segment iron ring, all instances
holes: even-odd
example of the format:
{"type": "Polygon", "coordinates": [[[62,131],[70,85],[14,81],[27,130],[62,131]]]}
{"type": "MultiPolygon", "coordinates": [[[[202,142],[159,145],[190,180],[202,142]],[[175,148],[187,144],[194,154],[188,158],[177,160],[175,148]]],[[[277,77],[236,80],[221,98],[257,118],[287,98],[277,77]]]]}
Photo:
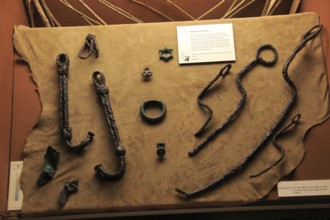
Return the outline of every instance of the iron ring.
{"type": "Polygon", "coordinates": [[[256,58],[257,62],[258,62],[262,65],[270,67],[274,65],[276,63],[278,56],[277,50],[271,45],[269,44],[268,44],[261,46],[257,51],[256,58]],[[262,51],[266,51],[264,50],[270,50],[273,54],[273,60],[267,61],[265,60],[260,56],[262,51]]]}
{"type": "Polygon", "coordinates": [[[149,122],[154,123],[162,121],[165,117],[167,109],[165,103],[161,101],[157,100],[149,100],[145,101],[141,104],[140,109],[141,116],[145,121],[149,122]],[[152,107],[150,106],[154,106],[160,109],[161,113],[155,116],[151,116],[146,113],[147,108],[152,107]]]}

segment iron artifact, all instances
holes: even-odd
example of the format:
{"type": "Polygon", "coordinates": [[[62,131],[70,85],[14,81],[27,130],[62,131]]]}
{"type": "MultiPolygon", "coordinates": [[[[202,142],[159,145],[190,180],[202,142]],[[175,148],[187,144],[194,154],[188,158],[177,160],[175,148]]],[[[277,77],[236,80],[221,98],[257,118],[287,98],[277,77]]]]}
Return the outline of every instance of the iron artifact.
{"type": "Polygon", "coordinates": [[[81,142],[81,143],[77,145],[73,145],[71,142],[72,138],[72,130],[69,125],[69,117],[68,94],[68,86],[69,64],[69,57],[65,54],[59,54],[56,59],[57,69],[59,77],[59,100],[60,122],[60,131],[67,146],[70,151],[79,153],[80,152],[92,141],[94,135],[92,132],[88,132],[86,139],[81,142]]]}
{"type": "Polygon", "coordinates": [[[107,123],[114,143],[116,156],[118,156],[120,160],[120,164],[119,168],[115,173],[111,174],[107,173],[102,166],[102,164],[96,165],[94,169],[95,169],[97,176],[102,179],[111,181],[120,179],[124,175],[125,171],[125,153],[126,153],[125,149],[122,145],[120,139],[119,133],[116,124],[110,101],[109,100],[109,90],[106,86],[105,78],[103,72],[95,71],[92,76],[93,82],[100,100],[103,106],[107,123]]]}
{"type": "Polygon", "coordinates": [[[50,181],[51,181],[56,172],[59,160],[60,153],[55,150],[52,146],[48,146],[48,147],[44,156],[44,160],[43,171],[39,176],[37,183],[38,187],[44,186],[46,184],[50,181]]]}
{"type": "MultiPolygon", "coordinates": [[[[197,197],[215,188],[224,182],[228,179],[234,176],[244,169],[253,158],[266,144],[279,128],[283,123],[290,113],[296,101],[297,97],[297,89],[295,84],[290,78],[288,74],[288,69],[291,63],[302,48],[303,49],[308,42],[316,37],[322,30],[323,26],[321,25],[316,25],[309,30],[303,35],[301,40],[297,47],[295,48],[290,56],[284,64],[282,71],[282,75],[284,79],[289,86],[291,91],[291,95],[289,100],[287,104],[281,114],[278,120],[271,128],[263,139],[250,153],[243,161],[227,173],[223,175],[213,182],[205,187],[192,192],[187,192],[177,188],[174,190],[187,198],[197,197]]],[[[258,52],[257,55],[258,58],[258,52]]]]}
{"type": "Polygon", "coordinates": [[[277,139],[282,136],[292,127],[297,125],[300,119],[301,115],[299,114],[298,114],[293,117],[291,122],[275,135],[273,136],[272,141],[273,144],[280,153],[280,158],[267,168],[254,175],[251,175],[250,178],[254,178],[259,176],[265,173],[271,169],[279,164],[283,159],[285,155],[285,153],[284,149],[280,143],[278,143],[277,139]]]}
{"type": "Polygon", "coordinates": [[[141,75],[143,78],[143,79],[147,81],[147,80],[151,80],[150,79],[153,74],[149,68],[145,68],[141,75]]]}
{"type": "Polygon", "coordinates": [[[99,56],[99,49],[97,44],[96,37],[94,35],[90,34],[88,34],[85,39],[84,45],[83,45],[78,54],[79,58],[84,59],[86,59],[89,58],[93,53],[97,59],[99,56]]]}
{"type": "Polygon", "coordinates": [[[74,180],[70,182],[68,182],[66,183],[63,189],[60,193],[59,197],[58,202],[60,206],[64,206],[67,202],[69,198],[72,194],[77,192],[78,190],[79,184],[79,180],[74,180]]]}
{"type": "Polygon", "coordinates": [[[198,96],[197,99],[197,101],[200,107],[202,107],[206,109],[208,114],[207,120],[203,123],[200,129],[195,133],[195,137],[197,137],[201,136],[204,132],[212,117],[213,113],[213,111],[210,106],[202,102],[202,98],[206,96],[211,86],[221,77],[222,77],[222,79],[228,74],[232,66],[230,65],[232,64],[228,64],[224,66],[212,81],[208,83],[208,84],[201,92],[198,96]]]}
{"type": "Polygon", "coordinates": [[[163,101],[155,100],[149,100],[143,102],[140,107],[140,113],[142,118],[147,122],[152,123],[156,123],[161,121],[165,118],[167,110],[165,103],[163,101]],[[152,107],[156,107],[159,108],[161,112],[158,115],[154,116],[148,115],[146,112],[147,109],[152,107]]]}
{"type": "Polygon", "coordinates": [[[157,156],[158,154],[159,159],[163,159],[166,153],[165,144],[164,142],[160,142],[162,143],[157,143],[156,150],[157,156]]]}
{"type": "Polygon", "coordinates": [[[173,58],[173,49],[169,49],[165,47],[166,48],[164,48],[160,50],[159,51],[159,55],[160,59],[165,61],[166,62],[167,62],[173,58]]]}
{"type": "MultiPolygon", "coordinates": [[[[276,49],[271,45],[267,44],[262,46],[258,49],[256,54],[256,58],[245,67],[238,74],[236,80],[237,86],[241,94],[241,99],[237,106],[235,110],[227,119],[223,124],[214,131],[201,143],[188,153],[189,156],[194,156],[204,148],[209,143],[214,140],[215,136],[216,137],[234,121],[240,113],[245,103],[247,94],[246,91],[243,86],[241,81],[244,76],[256,66],[259,64],[264,66],[266,67],[270,67],[274,66],[277,60],[278,56],[276,49]],[[264,60],[260,55],[260,53],[266,50],[270,50],[273,54],[273,60],[269,61],[264,60]]],[[[221,70],[225,71],[230,69],[228,65],[221,70]]],[[[211,83],[213,82],[212,80],[211,83]]]]}

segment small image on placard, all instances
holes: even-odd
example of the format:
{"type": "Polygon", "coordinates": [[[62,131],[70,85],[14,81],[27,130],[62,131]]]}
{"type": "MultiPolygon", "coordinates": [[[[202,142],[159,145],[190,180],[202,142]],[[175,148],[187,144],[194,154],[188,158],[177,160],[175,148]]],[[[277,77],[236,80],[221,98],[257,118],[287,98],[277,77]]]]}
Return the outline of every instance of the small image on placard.
{"type": "Polygon", "coordinates": [[[214,62],[234,61],[236,60],[233,29],[233,25],[230,23],[228,24],[197,25],[191,26],[178,26],[177,29],[178,51],[179,55],[179,64],[201,63],[214,62]]]}

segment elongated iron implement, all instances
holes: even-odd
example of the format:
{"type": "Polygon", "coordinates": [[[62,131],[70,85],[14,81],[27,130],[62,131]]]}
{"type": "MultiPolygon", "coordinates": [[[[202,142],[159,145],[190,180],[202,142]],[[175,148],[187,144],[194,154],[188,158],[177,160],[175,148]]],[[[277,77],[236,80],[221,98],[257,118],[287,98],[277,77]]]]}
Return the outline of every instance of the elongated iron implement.
{"type": "Polygon", "coordinates": [[[68,92],[68,86],[69,64],[69,57],[65,54],[59,54],[56,59],[57,69],[59,77],[59,101],[60,123],[60,131],[62,135],[66,145],[70,151],[78,153],[82,151],[92,140],[94,135],[92,132],[88,132],[86,139],[81,142],[81,143],[77,145],[73,145],[71,142],[72,138],[72,130],[69,124],[69,115],[68,92]]]}
{"type": "Polygon", "coordinates": [[[95,71],[92,76],[95,88],[102,104],[104,110],[107,123],[114,143],[116,155],[120,158],[120,164],[119,168],[115,173],[111,174],[107,173],[104,169],[101,164],[95,166],[95,170],[98,176],[102,179],[111,181],[120,179],[124,175],[125,171],[125,154],[126,152],[124,147],[122,146],[117,126],[116,125],[115,119],[109,99],[109,90],[106,86],[104,74],[101,72],[95,71]]]}
{"type": "Polygon", "coordinates": [[[300,119],[301,115],[299,114],[298,114],[293,117],[291,122],[280,131],[273,136],[272,141],[272,142],[275,147],[280,153],[280,157],[272,164],[268,167],[256,174],[250,176],[250,178],[254,178],[259,176],[265,173],[271,169],[279,164],[283,159],[285,155],[285,153],[284,149],[280,143],[278,142],[278,138],[284,135],[291,127],[295,127],[298,123],[300,119]]]}
{"type": "Polygon", "coordinates": [[[228,64],[223,67],[213,80],[208,83],[208,84],[201,92],[198,96],[197,99],[199,106],[207,110],[208,115],[207,119],[202,125],[200,129],[195,133],[195,137],[200,137],[204,132],[207,126],[211,120],[213,113],[213,111],[210,106],[202,102],[202,98],[207,95],[208,92],[210,88],[220,77],[223,78],[228,74],[231,68],[231,64],[228,64]]]}
{"type": "Polygon", "coordinates": [[[249,163],[254,157],[268,142],[277,131],[291,112],[293,107],[296,102],[297,96],[297,89],[295,84],[290,78],[288,74],[288,69],[291,63],[299,52],[303,49],[308,42],[316,37],[322,30],[323,26],[321,25],[316,25],[310,29],[303,35],[301,40],[297,47],[295,48],[290,56],[284,64],[282,71],[282,75],[284,79],[290,88],[291,92],[290,98],[287,104],[284,108],[278,119],[270,129],[265,136],[259,143],[250,153],[247,157],[236,166],[227,173],[223,175],[216,180],[210,184],[200,189],[190,192],[183,191],[182,189],[176,188],[176,192],[188,198],[198,197],[211,190],[217,187],[224,182],[237,174],[246,167],[249,163]]]}
{"type": "MultiPolygon", "coordinates": [[[[228,117],[226,121],[222,124],[214,131],[202,142],[191,151],[187,153],[190,157],[194,156],[199,152],[218,136],[221,132],[234,122],[234,121],[238,116],[242,110],[245,103],[247,94],[246,91],[243,86],[241,81],[244,76],[256,66],[259,64],[267,67],[271,67],[275,65],[276,61],[277,61],[278,55],[276,49],[271,45],[267,44],[262,46],[258,49],[256,54],[256,58],[252,61],[245,67],[243,69],[241,72],[239,72],[236,78],[236,83],[239,90],[241,94],[241,99],[233,113],[228,117]],[[270,50],[273,54],[273,60],[269,61],[264,60],[261,56],[261,53],[266,50],[270,50]]],[[[229,70],[227,66],[226,66],[222,69],[224,70],[228,69],[229,70]]]]}

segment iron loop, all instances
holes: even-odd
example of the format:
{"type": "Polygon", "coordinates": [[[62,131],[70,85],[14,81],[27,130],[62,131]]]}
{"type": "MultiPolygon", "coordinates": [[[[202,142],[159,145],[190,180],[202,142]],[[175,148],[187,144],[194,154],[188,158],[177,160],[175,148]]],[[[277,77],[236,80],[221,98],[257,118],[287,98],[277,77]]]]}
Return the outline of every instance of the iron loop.
{"type": "Polygon", "coordinates": [[[272,66],[276,63],[278,56],[278,54],[276,50],[272,45],[268,44],[261,46],[257,51],[256,57],[256,61],[262,65],[264,66],[268,66],[268,67],[272,66]],[[270,50],[273,54],[273,60],[268,61],[264,59],[261,57],[261,53],[266,50],[270,50]]]}
{"type": "Polygon", "coordinates": [[[165,103],[161,101],[157,100],[149,100],[143,102],[140,107],[140,112],[143,119],[148,122],[154,123],[162,121],[165,118],[167,109],[165,103]],[[159,108],[161,112],[157,115],[155,116],[151,116],[146,113],[147,109],[151,107],[155,107],[159,108]]]}

